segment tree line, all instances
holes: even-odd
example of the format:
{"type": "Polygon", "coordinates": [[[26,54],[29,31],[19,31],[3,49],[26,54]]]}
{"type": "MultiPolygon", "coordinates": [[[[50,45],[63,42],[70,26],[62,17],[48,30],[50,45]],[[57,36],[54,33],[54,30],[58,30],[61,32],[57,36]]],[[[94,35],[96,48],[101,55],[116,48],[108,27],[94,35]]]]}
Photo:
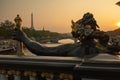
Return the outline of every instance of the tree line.
{"type": "MultiPolygon", "coordinates": [[[[53,37],[53,38],[61,36],[62,34],[56,32],[52,32],[43,30],[34,30],[27,27],[23,27],[23,31],[29,36],[27,37],[33,37],[37,39],[39,38],[46,37],[53,37]]],[[[0,38],[7,39],[11,39],[12,38],[15,31],[14,32],[15,28],[15,25],[12,21],[6,20],[2,22],[0,22],[0,38]]]]}

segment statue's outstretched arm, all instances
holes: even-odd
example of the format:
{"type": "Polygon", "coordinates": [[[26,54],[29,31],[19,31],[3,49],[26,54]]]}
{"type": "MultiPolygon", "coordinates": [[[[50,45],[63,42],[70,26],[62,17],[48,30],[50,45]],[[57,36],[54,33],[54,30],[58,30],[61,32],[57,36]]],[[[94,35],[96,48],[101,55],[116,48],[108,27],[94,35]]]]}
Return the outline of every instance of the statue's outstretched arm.
{"type": "Polygon", "coordinates": [[[44,46],[37,42],[30,39],[30,37],[29,39],[25,33],[19,30],[16,30],[16,32],[14,36],[14,39],[19,41],[23,42],[23,43],[28,49],[29,50],[33,53],[37,55],[52,56],[67,56],[69,52],[70,52],[78,46],[74,44],[67,44],[54,47],[48,47],[44,46]]]}

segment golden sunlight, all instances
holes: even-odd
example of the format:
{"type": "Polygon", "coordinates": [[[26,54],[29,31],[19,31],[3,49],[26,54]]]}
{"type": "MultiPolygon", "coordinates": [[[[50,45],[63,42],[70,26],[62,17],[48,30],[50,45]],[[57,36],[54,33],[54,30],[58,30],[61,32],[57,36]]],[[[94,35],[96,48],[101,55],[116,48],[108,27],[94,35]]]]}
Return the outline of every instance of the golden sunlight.
{"type": "Polygon", "coordinates": [[[116,26],[120,27],[120,22],[118,22],[117,21],[116,26]]]}

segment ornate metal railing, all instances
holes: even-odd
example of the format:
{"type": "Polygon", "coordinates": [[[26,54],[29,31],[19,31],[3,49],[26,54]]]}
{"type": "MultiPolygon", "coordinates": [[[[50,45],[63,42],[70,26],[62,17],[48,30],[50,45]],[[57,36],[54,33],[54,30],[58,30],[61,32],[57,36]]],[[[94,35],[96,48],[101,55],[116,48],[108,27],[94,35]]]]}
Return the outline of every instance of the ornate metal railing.
{"type": "Polygon", "coordinates": [[[57,80],[62,79],[60,80],[67,78],[65,79],[73,80],[74,78],[74,69],[75,65],[81,63],[81,60],[80,59],[76,59],[71,57],[67,58],[63,57],[46,57],[42,56],[36,57],[37,56],[33,57],[26,57],[10,56],[0,56],[0,80],[57,80]]]}
{"type": "Polygon", "coordinates": [[[106,79],[110,80],[111,79],[118,80],[120,73],[120,61],[116,59],[109,59],[111,60],[105,59],[91,59],[83,61],[82,59],[74,57],[55,57],[41,56],[27,57],[9,56],[11,55],[7,56],[0,55],[0,80],[80,80],[83,78],[100,79],[106,79]]]}

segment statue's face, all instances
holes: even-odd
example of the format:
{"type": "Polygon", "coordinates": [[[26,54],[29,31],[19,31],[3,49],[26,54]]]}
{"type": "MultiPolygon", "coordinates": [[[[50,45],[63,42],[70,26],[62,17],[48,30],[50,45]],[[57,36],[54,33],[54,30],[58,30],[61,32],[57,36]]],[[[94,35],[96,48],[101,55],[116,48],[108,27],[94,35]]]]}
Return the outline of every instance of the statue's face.
{"type": "Polygon", "coordinates": [[[16,16],[19,17],[19,14],[16,16]]]}
{"type": "Polygon", "coordinates": [[[90,25],[86,25],[85,28],[84,32],[85,36],[89,36],[93,31],[93,30],[90,25]]]}

